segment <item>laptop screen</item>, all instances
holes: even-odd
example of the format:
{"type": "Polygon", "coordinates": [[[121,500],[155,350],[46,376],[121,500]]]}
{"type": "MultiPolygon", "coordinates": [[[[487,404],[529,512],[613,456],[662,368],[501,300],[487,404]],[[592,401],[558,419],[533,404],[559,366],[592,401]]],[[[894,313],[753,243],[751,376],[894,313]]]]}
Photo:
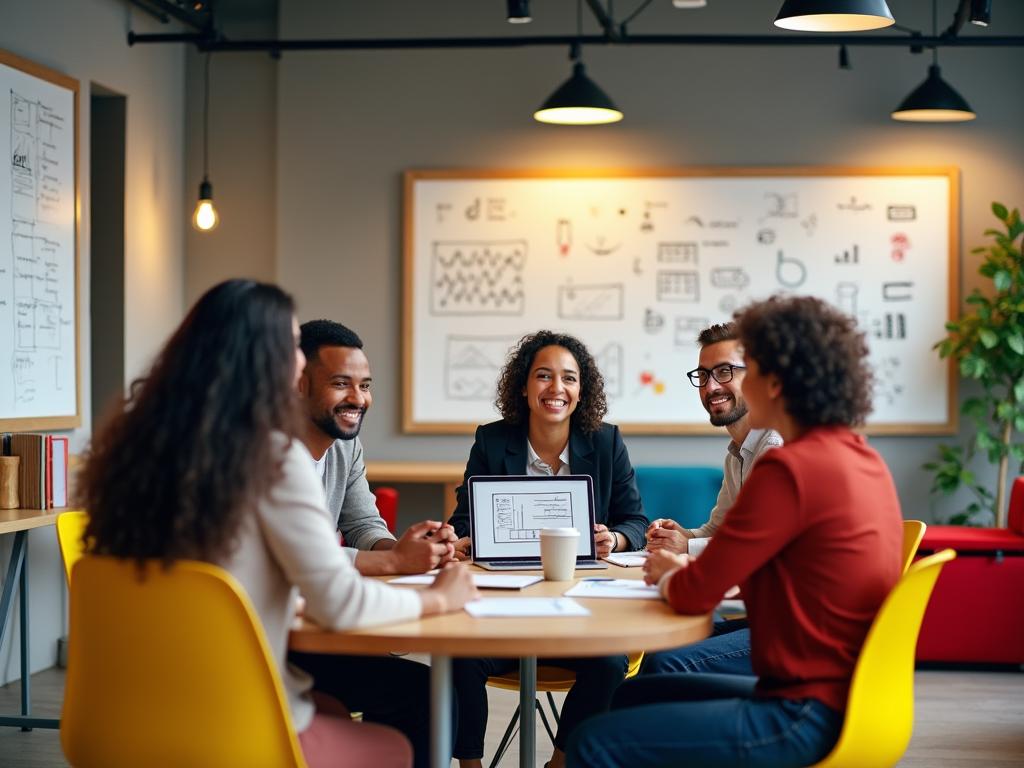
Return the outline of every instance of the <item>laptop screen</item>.
{"type": "Polygon", "coordinates": [[[578,557],[595,558],[592,478],[586,475],[567,475],[563,476],[476,476],[469,479],[469,498],[473,556],[476,560],[540,558],[539,528],[574,527],[580,532],[577,551],[578,557]]]}

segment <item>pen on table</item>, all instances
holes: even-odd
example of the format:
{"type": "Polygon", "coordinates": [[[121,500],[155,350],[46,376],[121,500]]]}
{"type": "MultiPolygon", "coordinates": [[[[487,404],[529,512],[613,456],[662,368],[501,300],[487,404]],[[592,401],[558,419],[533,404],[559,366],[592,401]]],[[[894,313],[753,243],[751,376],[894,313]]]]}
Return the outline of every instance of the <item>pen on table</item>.
{"type": "Polygon", "coordinates": [[[581,579],[581,581],[592,582],[607,582],[616,580],[612,577],[585,577],[581,579]]]}

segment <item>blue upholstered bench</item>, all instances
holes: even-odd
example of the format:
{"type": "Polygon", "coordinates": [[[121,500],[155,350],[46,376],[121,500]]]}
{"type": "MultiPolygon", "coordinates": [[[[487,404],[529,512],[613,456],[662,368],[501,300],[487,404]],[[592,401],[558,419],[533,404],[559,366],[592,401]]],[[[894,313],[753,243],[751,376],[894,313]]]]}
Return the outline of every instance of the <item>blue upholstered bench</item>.
{"type": "Polygon", "coordinates": [[[716,502],[723,479],[722,467],[672,466],[634,466],[637,484],[647,516],[651,520],[658,518],[670,518],[687,528],[696,528],[707,522],[716,502]]]}

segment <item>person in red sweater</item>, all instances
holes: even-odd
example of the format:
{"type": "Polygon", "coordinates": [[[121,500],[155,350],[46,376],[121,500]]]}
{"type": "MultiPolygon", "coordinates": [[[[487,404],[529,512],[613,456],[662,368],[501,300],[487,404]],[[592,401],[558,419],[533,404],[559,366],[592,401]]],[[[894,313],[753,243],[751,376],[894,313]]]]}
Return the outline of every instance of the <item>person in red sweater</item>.
{"type": "Polygon", "coordinates": [[[658,583],[664,598],[681,614],[710,612],[730,587],[739,583],[748,610],[754,677],[685,673],[633,678],[617,688],[610,712],[582,723],[568,747],[569,768],[637,768],[671,766],[766,766],[792,768],[813,765],[825,757],[838,739],[854,665],[874,616],[901,573],[902,516],[894,484],[883,460],[851,427],[862,424],[871,407],[871,375],[864,338],[854,319],[811,297],[775,297],[736,314],[747,369],[742,388],[752,428],[777,430],[785,445],[765,454],[753,468],[725,521],[699,559],[665,553],[651,554],[645,567],[647,583],[658,583]]]}

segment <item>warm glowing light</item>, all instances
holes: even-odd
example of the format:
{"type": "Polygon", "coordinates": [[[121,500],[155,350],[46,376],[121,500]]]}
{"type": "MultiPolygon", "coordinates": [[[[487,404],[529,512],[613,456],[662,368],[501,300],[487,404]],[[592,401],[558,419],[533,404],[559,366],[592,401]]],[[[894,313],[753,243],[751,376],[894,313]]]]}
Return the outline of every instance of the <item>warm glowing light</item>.
{"type": "Polygon", "coordinates": [[[615,110],[591,107],[560,107],[556,108],[541,109],[534,113],[534,117],[537,121],[554,124],[586,125],[612,123],[622,120],[624,116],[622,112],[615,110]]]}
{"type": "Polygon", "coordinates": [[[949,109],[918,109],[893,112],[891,116],[895,120],[924,122],[961,122],[976,119],[976,113],[949,109]]]}
{"type": "Polygon", "coordinates": [[[796,31],[823,32],[843,32],[864,31],[882,28],[895,24],[894,19],[882,16],[843,14],[820,14],[811,16],[802,16],[779,19],[774,22],[778,27],[796,31]]]}
{"type": "Polygon", "coordinates": [[[219,222],[219,218],[211,200],[200,200],[193,216],[193,224],[198,230],[205,231],[209,231],[215,228],[219,222]]]}

